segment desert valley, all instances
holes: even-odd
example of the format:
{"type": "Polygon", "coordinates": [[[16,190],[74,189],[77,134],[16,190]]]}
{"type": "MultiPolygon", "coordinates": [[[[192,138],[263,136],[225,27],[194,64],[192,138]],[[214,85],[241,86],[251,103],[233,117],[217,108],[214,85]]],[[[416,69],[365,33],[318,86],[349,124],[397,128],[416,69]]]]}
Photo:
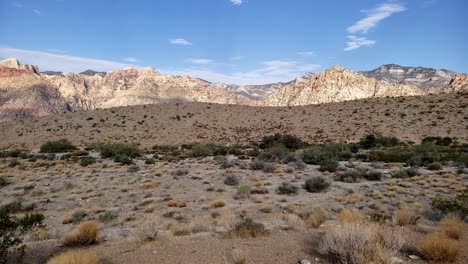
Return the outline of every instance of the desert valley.
{"type": "MultiPolygon", "coordinates": [[[[150,68],[131,67],[106,73],[89,70],[81,73],[40,72],[38,66],[21,64],[16,58],[0,61],[0,149],[0,197],[3,216],[30,231],[22,233],[24,242],[23,257],[12,249],[21,244],[2,245],[2,263],[16,263],[21,257],[25,263],[295,263],[422,263],[430,262],[464,263],[468,261],[466,226],[468,198],[467,185],[468,147],[468,75],[442,70],[385,65],[368,72],[355,72],[336,66],[317,74],[309,74],[286,83],[246,86],[216,84],[188,76],[165,76],[150,68]]],[[[19,233],[13,229],[3,229],[8,237],[19,233]]]]}

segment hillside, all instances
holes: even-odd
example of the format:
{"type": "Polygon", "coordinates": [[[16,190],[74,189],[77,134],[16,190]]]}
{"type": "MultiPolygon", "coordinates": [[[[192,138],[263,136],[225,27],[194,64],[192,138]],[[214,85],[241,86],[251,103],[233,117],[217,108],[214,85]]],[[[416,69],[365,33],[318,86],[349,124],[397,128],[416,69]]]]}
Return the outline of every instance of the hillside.
{"type": "Polygon", "coordinates": [[[42,117],[31,120],[22,120],[5,122],[0,124],[0,148],[36,147],[48,140],[67,138],[77,144],[84,145],[94,142],[130,142],[139,144],[143,147],[150,147],[154,145],[175,145],[198,142],[235,143],[246,143],[258,140],[266,135],[277,133],[287,133],[294,134],[310,142],[322,142],[327,140],[344,141],[356,141],[368,133],[375,132],[396,136],[404,140],[418,141],[427,136],[444,136],[454,137],[464,142],[468,140],[468,128],[465,123],[468,116],[468,93],[406,97],[365,99],[339,103],[293,107],[260,107],[198,103],[188,103],[123,107],[42,117]]]}

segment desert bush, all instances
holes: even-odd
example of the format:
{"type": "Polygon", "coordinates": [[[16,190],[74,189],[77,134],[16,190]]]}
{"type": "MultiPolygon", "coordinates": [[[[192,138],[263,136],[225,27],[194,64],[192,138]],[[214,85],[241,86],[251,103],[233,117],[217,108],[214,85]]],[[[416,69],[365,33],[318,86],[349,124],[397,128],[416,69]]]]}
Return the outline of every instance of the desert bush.
{"type": "Polygon", "coordinates": [[[321,224],[327,220],[327,214],[322,210],[317,210],[309,214],[305,220],[306,225],[309,227],[317,228],[320,227],[321,224]]]}
{"type": "Polygon", "coordinates": [[[101,222],[108,222],[113,220],[117,218],[118,217],[118,213],[115,211],[105,211],[105,212],[99,215],[98,218],[101,222]]]}
{"type": "Polygon", "coordinates": [[[232,237],[245,238],[253,238],[263,236],[267,234],[268,234],[268,232],[263,224],[255,222],[251,219],[247,218],[242,221],[238,223],[229,231],[229,235],[232,237]]]}
{"type": "Polygon", "coordinates": [[[6,186],[10,183],[8,179],[5,177],[1,176],[0,179],[0,188],[6,186]]]}
{"type": "Polygon", "coordinates": [[[338,179],[341,181],[351,183],[357,182],[360,180],[358,179],[364,178],[366,177],[368,173],[368,169],[365,167],[356,167],[358,168],[350,169],[349,169],[343,172],[339,172],[337,175],[338,179]]]}
{"type": "Polygon", "coordinates": [[[260,208],[261,213],[262,212],[265,213],[271,213],[273,209],[273,206],[271,205],[266,205],[260,208]]]}
{"type": "Polygon", "coordinates": [[[27,214],[20,218],[14,217],[16,216],[11,216],[9,211],[2,208],[0,211],[0,264],[6,264],[9,252],[14,251],[18,251],[22,254],[24,249],[22,235],[35,227],[42,225],[44,219],[44,215],[39,213],[31,214],[27,214]]]}
{"type": "Polygon", "coordinates": [[[235,196],[235,199],[245,199],[250,197],[250,194],[252,190],[250,186],[244,185],[240,185],[242,186],[239,186],[237,193],[235,196]]]}
{"type": "Polygon", "coordinates": [[[432,162],[434,163],[429,163],[431,164],[427,165],[427,169],[430,170],[435,171],[440,170],[442,169],[442,165],[441,164],[437,162],[432,162]]]}
{"type": "Polygon", "coordinates": [[[61,140],[53,141],[49,141],[44,144],[40,146],[40,152],[43,153],[54,153],[69,152],[75,150],[76,148],[69,140],[65,139],[59,139],[61,140]]]}
{"type": "Polygon", "coordinates": [[[232,259],[234,264],[245,264],[247,263],[246,258],[247,260],[247,254],[245,251],[238,249],[233,249],[231,253],[232,259]]]}
{"type": "Polygon", "coordinates": [[[369,134],[360,140],[359,144],[361,148],[367,149],[379,147],[391,147],[396,146],[401,144],[400,140],[394,137],[387,137],[380,135],[369,134]]]}
{"type": "Polygon", "coordinates": [[[73,251],[69,251],[60,254],[51,258],[47,263],[48,264],[99,264],[99,260],[97,257],[86,252],[81,250],[75,250],[73,251]]]}
{"type": "Polygon", "coordinates": [[[263,172],[267,173],[271,173],[275,172],[276,168],[276,165],[271,163],[266,163],[263,169],[263,172]]]}
{"type": "Polygon", "coordinates": [[[169,229],[174,236],[187,236],[191,234],[192,233],[192,229],[190,225],[188,224],[172,224],[169,229]]]}
{"type": "Polygon", "coordinates": [[[349,146],[345,144],[333,143],[327,143],[329,144],[318,145],[314,145],[307,148],[302,151],[302,160],[307,164],[321,165],[320,163],[330,160],[340,160],[349,159],[352,155],[349,149],[349,146]]]}
{"type": "Polygon", "coordinates": [[[239,185],[239,181],[237,177],[238,176],[232,175],[227,175],[224,180],[224,184],[231,186],[237,186],[239,185]]]}
{"type": "Polygon", "coordinates": [[[319,163],[320,167],[319,166],[319,171],[325,171],[334,172],[338,169],[339,165],[339,162],[335,160],[326,160],[319,163]]]}
{"type": "Polygon", "coordinates": [[[137,165],[132,165],[128,167],[127,172],[132,173],[134,173],[139,171],[142,169],[137,165]]]}
{"type": "Polygon", "coordinates": [[[153,158],[148,158],[145,160],[145,164],[148,165],[152,165],[156,163],[156,160],[153,158]]]}
{"type": "Polygon", "coordinates": [[[184,168],[180,168],[175,170],[171,173],[171,174],[175,176],[180,176],[187,175],[189,172],[189,170],[184,168]]]}
{"type": "Polygon", "coordinates": [[[382,228],[382,226],[375,225],[355,224],[347,224],[342,226],[331,229],[326,232],[319,243],[318,251],[322,254],[330,259],[332,263],[352,264],[373,263],[391,263],[391,256],[397,253],[404,243],[403,235],[399,232],[393,229],[382,228]]]}
{"type": "Polygon", "coordinates": [[[455,239],[460,239],[463,235],[465,231],[465,227],[463,221],[457,216],[455,216],[451,215],[453,216],[448,216],[443,219],[440,223],[441,230],[450,238],[455,239]]]}
{"type": "Polygon", "coordinates": [[[212,144],[196,144],[191,146],[191,148],[189,152],[189,156],[194,157],[203,157],[221,155],[228,155],[227,148],[224,146],[212,144]]]}
{"type": "Polygon", "coordinates": [[[377,171],[369,171],[365,176],[366,179],[370,181],[378,181],[382,180],[383,176],[383,174],[381,172],[377,171]]]}
{"type": "Polygon", "coordinates": [[[133,231],[133,235],[139,239],[141,241],[154,241],[159,233],[159,229],[160,227],[158,222],[154,221],[149,221],[151,222],[144,222],[133,231]]]}
{"type": "Polygon", "coordinates": [[[460,252],[460,244],[455,240],[448,237],[443,234],[439,233],[431,233],[424,236],[421,241],[419,246],[420,250],[424,255],[428,259],[436,261],[447,261],[452,262],[456,259],[460,252]]]}
{"type": "Polygon", "coordinates": [[[394,217],[394,223],[400,226],[406,226],[412,224],[412,225],[416,224],[417,217],[415,216],[409,208],[404,207],[396,211],[394,217]]]}
{"type": "Polygon", "coordinates": [[[265,167],[265,162],[257,159],[253,160],[250,164],[250,169],[253,170],[263,170],[265,167]]]}
{"type": "Polygon", "coordinates": [[[224,207],[226,203],[225,202],[223,199],[216,199],[218,200],[214,200],[211,204],[211,207],[215,208],[219,208],[224,207]]]}
{"type": "Polygon", "coordinates": [[[276,134],[272,136],[268,136],[264,137],[260,143],[259,147],[262,149],[266,149],[274,146],[281,145],[282,145],[288,149],[295,150],[302,148],[306,145],[306,143],[296,136],[292,135],[284,134],[285,135],[278,134],[276,134]]]}
{"type": "Polygon", "coordinates": [[[98,225],[95,223],[91,221],[87,221],[82,223],[74,230],[66,235],[65,234],[64,240],[64,244],[69,246],[78,245],[88,245],[93,244],[97,242],[98,230],[98,225]]]}
{"type": "Polygon", "coordinates": [[[292,184],[285,182],[283,182],[277,189],[277,193],[280,194],[285,194],[290,195],[297,194],[299,188],[296,186],[292,184]]]}
{"type": "Polygon", "coordinates": [[[258,155],[257,159],[264,161],[286,161],[291,158],[287,157],[290,155],[290,150],[283,145],[279,144],[281,145],[275,145],[270,147],[266,149],[259,155],[258,155]]]}
{"type": "MultiPolygon", "coordinates": [[[[114,161],[118,156],[120,159],[124,159],[126,157],[130,159],[136,158],[141,156],[141,152],[137,147],[133,145],[123,144],[103,144],[98,146],[98,149],[102,158],[114,158],[114,161]]],[[[115,162],[119,162],[121,161],[117,161],[115,162]]]]}
{"type": "Polygon", "coordinates": [[[79,209],[75,211],[74,211],[71,216],[72,217],[72,221],[76,223],[76,222],[80,222],[81,221],[87,216],[87,212],[83,210],[79,209]]]}
{"type": "Polygon", "coordinates": [[[85,167],[92,164],[96,163],[96,158],[89,156],[85,156],[80,159],[80,163],[79,164],[84,167],[85,167]]]}
{"type": "Polygon", "coordinates": [[[349,223],[360,223],[364,221],[365,219],[364,215],[359,212],[358,210],[354,209],[344,209],[338,214],[337,219],[340,222],[344,224],[349,223]]]}
{"type": "Polygon", "coordinates": [[[442,197],[438,195],[432,199],[432,208],[440,211],[445,214],[449,213],[453,213],[458,214],[463,218],[468,215],[468,187],[463,192],[452,198],[448,197],[442,197]]]}
{"type": "Polygon", "coordinates": [[[4,204],[1,208],[0,206],[0,211],[4,211],[8,213],[17,213],[23,211],[24,211],[23,199],[21,198],[16,198],[16,199],[6,204],[4,204]]]}
{"type": "Polygon", "coordinates": [[[422,144],[431,143],[433,143],[440,146],[448,146],[454,141],[449,137],[443,137],[445,138],[439,137],[426,137],[422,140],[422,144]]]}
{"type": "Polygon", "coordinates": [[[113,158],[114,163],[115,162],[117,162],[123,165],[129,165],[133,164],[133,162],[132,158],[131,158],[126,155],[118,155],[113,158]]]}
{"type": "Polygon", "coordinates": [[[331,186],[331,182],[328,181],[328,180],[321,176],[317,176],[306,180],[304,187],[308,192],[321,192],[326,190],[331,186]]]}
{"type": "Polygon", "coordinates": [[[397,179],[408,178],[409,176],[407,170],[403,169],[398,170],[400,171],[396,171],[392,173],[391,174],[392,178],[399,178],[397,179]]]}

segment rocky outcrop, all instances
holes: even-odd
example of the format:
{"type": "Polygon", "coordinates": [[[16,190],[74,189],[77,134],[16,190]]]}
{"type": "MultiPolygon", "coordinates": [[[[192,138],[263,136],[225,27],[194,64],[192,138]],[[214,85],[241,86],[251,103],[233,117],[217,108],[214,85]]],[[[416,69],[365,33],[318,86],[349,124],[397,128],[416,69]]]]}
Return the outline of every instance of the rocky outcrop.
{"type": "Polygon", "coordinates": [[[420,95],[425,93],[422,90],[415,86],[395,84],[380,82],[373,78],[368,78],[359,73],[347,70],[340,66],[335,66],[319,74],[312,76],[306,81],[291,84],[274,93],[261,103],[261,105],[270,106],[291,106],[339,102],[365,98],[405,96],[420,95]]]}
{"type": "Polygon", "coordinates": [[[432,88],[443,88],[448,86],[452,79],[454,73],[446,70],[420,67],[407,67],[394,64],[386,64],[388,65],[383,65],[376,69],[369,71],[365,71],[359,72],[367,77],[376,79],[380,81],[405,85],[413,85],[425,90],[432,88]]]}
{"type": "Polygon", "coordinates": [[[0,66],[13,69],[22,70],[26,70],[36,74],[39,73],[39,67],[35,65],[23,64],[20,63],[17,59],[13,58],[10,58],[0,61],[0,66]]]}

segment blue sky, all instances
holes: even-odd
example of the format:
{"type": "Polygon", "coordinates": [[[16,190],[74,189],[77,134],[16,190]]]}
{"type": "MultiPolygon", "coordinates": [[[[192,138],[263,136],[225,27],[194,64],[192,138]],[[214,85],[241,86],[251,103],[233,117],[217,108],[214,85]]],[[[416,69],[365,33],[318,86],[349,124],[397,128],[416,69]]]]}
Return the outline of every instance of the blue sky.
{"type": "Polygon", "coordinates": [[[53,70],[78,72],[89,68],[104,71],[125,67],[130,64],[141,66],[151,66],[164,73],[171,74],[187,74],[214,82],[245,84],[256,84],[290,80],[307,72],[320,72],[334,65],[340,65],[353,70],[370,70],[383,64],[394,63],[409,66],[421,66],[447,69],[468,73],[468,0],[418,0],[394,1],[352,0],[161,0],[150,1],[100,0],[20,0],[16,1],[0,0],[0,58],[16,57],[23,63],[38,64],[42,70],[53,70]]]}

